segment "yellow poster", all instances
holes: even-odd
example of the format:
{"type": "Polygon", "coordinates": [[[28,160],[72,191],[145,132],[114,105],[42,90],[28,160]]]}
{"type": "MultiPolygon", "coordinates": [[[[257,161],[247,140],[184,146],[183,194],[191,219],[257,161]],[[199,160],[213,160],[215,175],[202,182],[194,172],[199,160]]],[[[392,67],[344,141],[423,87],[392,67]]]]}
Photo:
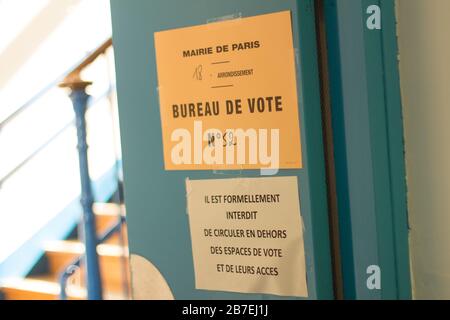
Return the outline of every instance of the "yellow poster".
{"type": "Polygon", "coordinates": [[[165,166],[166,170],[205,170],[220,169],[225,170],[248,169],[293,169],[302,167],[302,155],[299,122],[295,56],[293,44],[291,13],[286,11],[271,14],[212,23],[198,26],[158,32],[154,34],[155,41],[165,166]]]}
{"type": "Polygon", "coordinates": [[[303,234],[299,201],[298,182],[296,177],[263,178],[187,181],[187,190],[188,210],[191,234],[196,284],[197,289],[246,293],[270,294],[284,296],[308,297],[303,234]]]}

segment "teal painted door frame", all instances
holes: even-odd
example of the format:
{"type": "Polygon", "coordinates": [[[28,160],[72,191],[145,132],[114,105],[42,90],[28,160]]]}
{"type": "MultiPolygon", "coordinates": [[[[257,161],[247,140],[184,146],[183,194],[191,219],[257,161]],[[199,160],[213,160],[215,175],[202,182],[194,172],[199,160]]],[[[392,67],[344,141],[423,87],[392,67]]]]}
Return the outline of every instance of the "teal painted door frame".
{"type": "Polygon", "coordinates": [[[409,257],[407,208],[402,116],[398,66],[395,10],[395,0],[324,0],[330,85],[333,137],[339,219],[340,245],[345,299],[411,299],[409,257]],[[377,4],[381,9],[381,30],[370,30],[366,27],[367,7],[377,4]],[[367,283],[368,275],[367,268],[374,265],[381,268],[381,290],[369,290],[367,283]]]}

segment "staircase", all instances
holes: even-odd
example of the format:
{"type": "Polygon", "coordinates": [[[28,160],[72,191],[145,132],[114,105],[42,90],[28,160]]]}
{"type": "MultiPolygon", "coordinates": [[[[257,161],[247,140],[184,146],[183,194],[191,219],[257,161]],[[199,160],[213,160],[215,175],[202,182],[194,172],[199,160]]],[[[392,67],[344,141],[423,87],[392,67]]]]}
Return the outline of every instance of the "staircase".
{"type": "Polygon", "coordinates": [[[128,247],[123,206],[115,204],[93,204],[95,194],[101,202],[113,197],[117,203],[122,203],[119,137],[115,88],[112,40],[110,37],[81,61],[43,88],[24,104],[0,120],[1,137],[0,148],[17,152],[4,152],[10,156],[0,168],[0,191],[4,207],[0,208],[9,215],[11,226],[3,236],[3,240],[11,238],[14,242],[1,253],[6,257],[14,256],[4,268],[0,268],[0,300],[43,300],[66,299],[82,300],[113,299],[129,299],[128,247]],[[42,244],[40,239],[57,239],[67,232],[77,219],[75,199],[80,199],[82,220],[66,239],[42,244]],[[24,273],[42,252],[41,258],[25,278],[7,278],[24,273]],[[25,197],[30,197],[29,203],[38,203],[39,207],[15,205],[25,197]],[[30,144],[11,143],[15,138],[27,134],[30,144]],[[23,221],[30,223],[16,237],[13,232],[22,227],[23,221]],[[89,74],[92,81],[83,81],[82,74],[89,74]],[[70,100],[74,114],[69,114],[65,109],[70,107],[70,100]],[[62,96],[60,87],[64,89],[68,97],[62,96]],[[87,269],[90,281],[86,285],[87,269]],[[85,255],[89,257],[87,265],[84,260],[85,255]],[[76,138],[77,147],[75,152],[74,138],[76,138]]]}
{"type": "MultiPolygon", "coordinates": [[[[84,245],[81,241],[77,226],[72,234],[65,240],[47,243],[44,248],[45,253],[27,277],[22,279],[12,279],[4,281],[0,290],[6,300],[58,300],[61,289],[58,279],[63,271],[78,257],[84,254],[84,245]]],[[[128,249],[125,245],[127,241],[126,226],[123,225],[121,234],[117,233],[104,243],[98,245],[97,249],[100,264],[103,292],[103,299],[108,300],[129,300],[129,272],[128,249]]],[[[124,207],[114,204],[97,204],[93,206],[96,219],[97,237],[99,237],[116,225],[124,211],[124,207]]],[[[73,272],[68,282],[66,291],[70,300],[85,300],[87,296],[86,288],[84,284],[85,268],[82,263],[80,268],[74,267],[73,272]]]]}

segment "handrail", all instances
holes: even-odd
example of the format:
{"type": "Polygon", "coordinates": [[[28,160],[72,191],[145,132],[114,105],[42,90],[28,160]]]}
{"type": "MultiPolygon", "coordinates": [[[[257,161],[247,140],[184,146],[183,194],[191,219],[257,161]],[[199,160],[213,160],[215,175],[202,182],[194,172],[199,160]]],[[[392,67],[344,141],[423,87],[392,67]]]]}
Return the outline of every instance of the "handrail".
{"type": "Polygon", "coordinates": [[[107,49],[113,45],[112,40],[112,38],[110,38],[107,40],[100,46],[94,51],[87,56],[81,63],[70,72],[69,72],[67,77],[65,78],[69,78],[76,74],[78,74],[84,69],[92,63],[101,55],[105,53],[107,49]]]}
{"type": "MultiPolygon", "coordinates": [[[[0,123],[0,130],[12,121],[31,106],[48,91],[55,87],[64,79],[64,82],[69,82],[79,77],[81,71],[95,61],[98,57],[106,52],[112,45],[112,38],[110,38],[105,41],[96,49],[90,53],[73,67],[72,67],[62,75],[45,87],[29,100],[0,123]]],[[[49,139],[46,141],[38,148],[32,152],[13,169],[0,179],[0,188],[4,183],[42,151],[53,141],[63,133],[73,122],[72,120],[71,123],[66,125],[59,131],[49,139]]],[[[110,88],[102,97],[108,94],[114,89],[110,88]]]]}
{"type": "Polygon", "coordinates": [[[78,74],[85,68],[93,62],[98,57],[102,54],[106,52],[107,49],[112,46],[112,38],[110,38],[105,41],[96,49],[90,53],[79,62],[67,70],[53,81],[47,85],[31,98],[2,121],[0,123],[0,130],[12,121],[23,112],[33,105],[33,103],[43,96],[46,93],[59,84],[63,80],[78,74]]]}
{"type": "MultiPolygon", "coordinates": [[[[0,130],[28,108],[38,99],[54,87],[59,83],[59,87],[70,89],[70,94],[76,117],[76,123],[78,143],[78,152],[80,168],[81,192],[81,196],[80,200],[83,210],[85,253],[74,261],[71,266],[79,266],[84,256],[86,259],[86,270],[88,279],[87,283],[88,289],[88,299],[95,300],[102,300],[102,289],[98,257],[96,248],[99,242],[95,230],[95,217],[92,208],[94,199],[92,192],[91,180],[89,174],[86,134],[86,120],[85,116],[87,108],[93,104],[89,102],[89,96],[86,91],[86,87],[92,83],[81,80],[81,72],[101,55],[105,53],[112,45],[112,39],[110,38],[100,46],[67,72],[42,90],[24,105],[15,111],[0,123],[0,130]],[[59,82],[63,79],[62,83],[59,82]]],[[[4,177],[0,179],[0,188],[5,181],[11,177],[50,144],[71,125],[73,124],[73,120],[67,124],[43,144],[35,150],[10,172],[4,177]]],[[[61,290],[61,298],[66,297],[66,282],[74,270],[69,268],[60,276],[61,290]]],[[[114,234],[121,231],[121,227],[124,221],[122,216],[117,225],[100,238],[100,243],[105,241],[114,234]]],[[[110,94],[114,87],[110,85],[105,95],[110,94]]]]}
{"type": "MultiPolygon", "coordinates": [[[[70,90],[70,97],[76,117],[77,141],[77,146],[79,162],[79,169],[81,188],[81,194],[80,201],[82,209],[84,231],[85,259],[87,282],[87,296],[88,300],[102,300],[103,296],[103,292],[101,274],[99,259],[97,252],[98,238],[96,232],[96,220],[93,208],[94,198],[89,170],[87,135],[86,110],[89,98],[86,89],[93,82],[85,81],[81,78],[81,69],[77,69],[67,76],[59,86],[70,90]]],[[[92,60],[96,58],[95,56],[101,54],[102,49],[93,54],[92,60]]]]}

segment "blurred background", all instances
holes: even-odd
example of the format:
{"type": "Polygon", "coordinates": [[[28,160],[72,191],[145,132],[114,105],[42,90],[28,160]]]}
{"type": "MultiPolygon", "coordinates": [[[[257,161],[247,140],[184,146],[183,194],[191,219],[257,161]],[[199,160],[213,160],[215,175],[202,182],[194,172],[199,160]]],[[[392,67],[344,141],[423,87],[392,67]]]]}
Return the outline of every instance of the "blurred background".
{"type": "Polygon", "coordinates": [[[115,85],[114,59],[111,41],[111,20],[108,0],[67,0],[61,1],[39,0],[0,0],[0,120],[0,284],[5,299],[35,298],[40,299],[70,298],[81,299],[87,298],[87,278],[84,271],[90,265],[101,273],[101,282],[94,279],[90,282],[104,298],[129,298],[127,252],[123,199],[121,189],[121,156],[115,85]],[[90,174],[92,190],[84,190],[86,201],[94,201],[94,224],[80,204],[81,180],[90,174]],[[92,258],[93,264],[87,262],[83,240],[99,245],[96,257],[92,258]],[[80,167],[79,158],[82,154],[83,139],[87,141],[88,170],[80,167]],[[95,239],[84,239],[84,228],[95,229],[95,239]],[[81,120],[86,122],[87,138],[77,136],[77,128],[82,131],[81,120]],[[75,108],[86,109],[86,115],[76,118],[75,108]],[[84,102],[79,99],[85,92],[91,97],[84,102]],[[93,82],[89,87],[81,79],[93,82]],[[59,87],[64,82],[65,88],[59,87]]]}

